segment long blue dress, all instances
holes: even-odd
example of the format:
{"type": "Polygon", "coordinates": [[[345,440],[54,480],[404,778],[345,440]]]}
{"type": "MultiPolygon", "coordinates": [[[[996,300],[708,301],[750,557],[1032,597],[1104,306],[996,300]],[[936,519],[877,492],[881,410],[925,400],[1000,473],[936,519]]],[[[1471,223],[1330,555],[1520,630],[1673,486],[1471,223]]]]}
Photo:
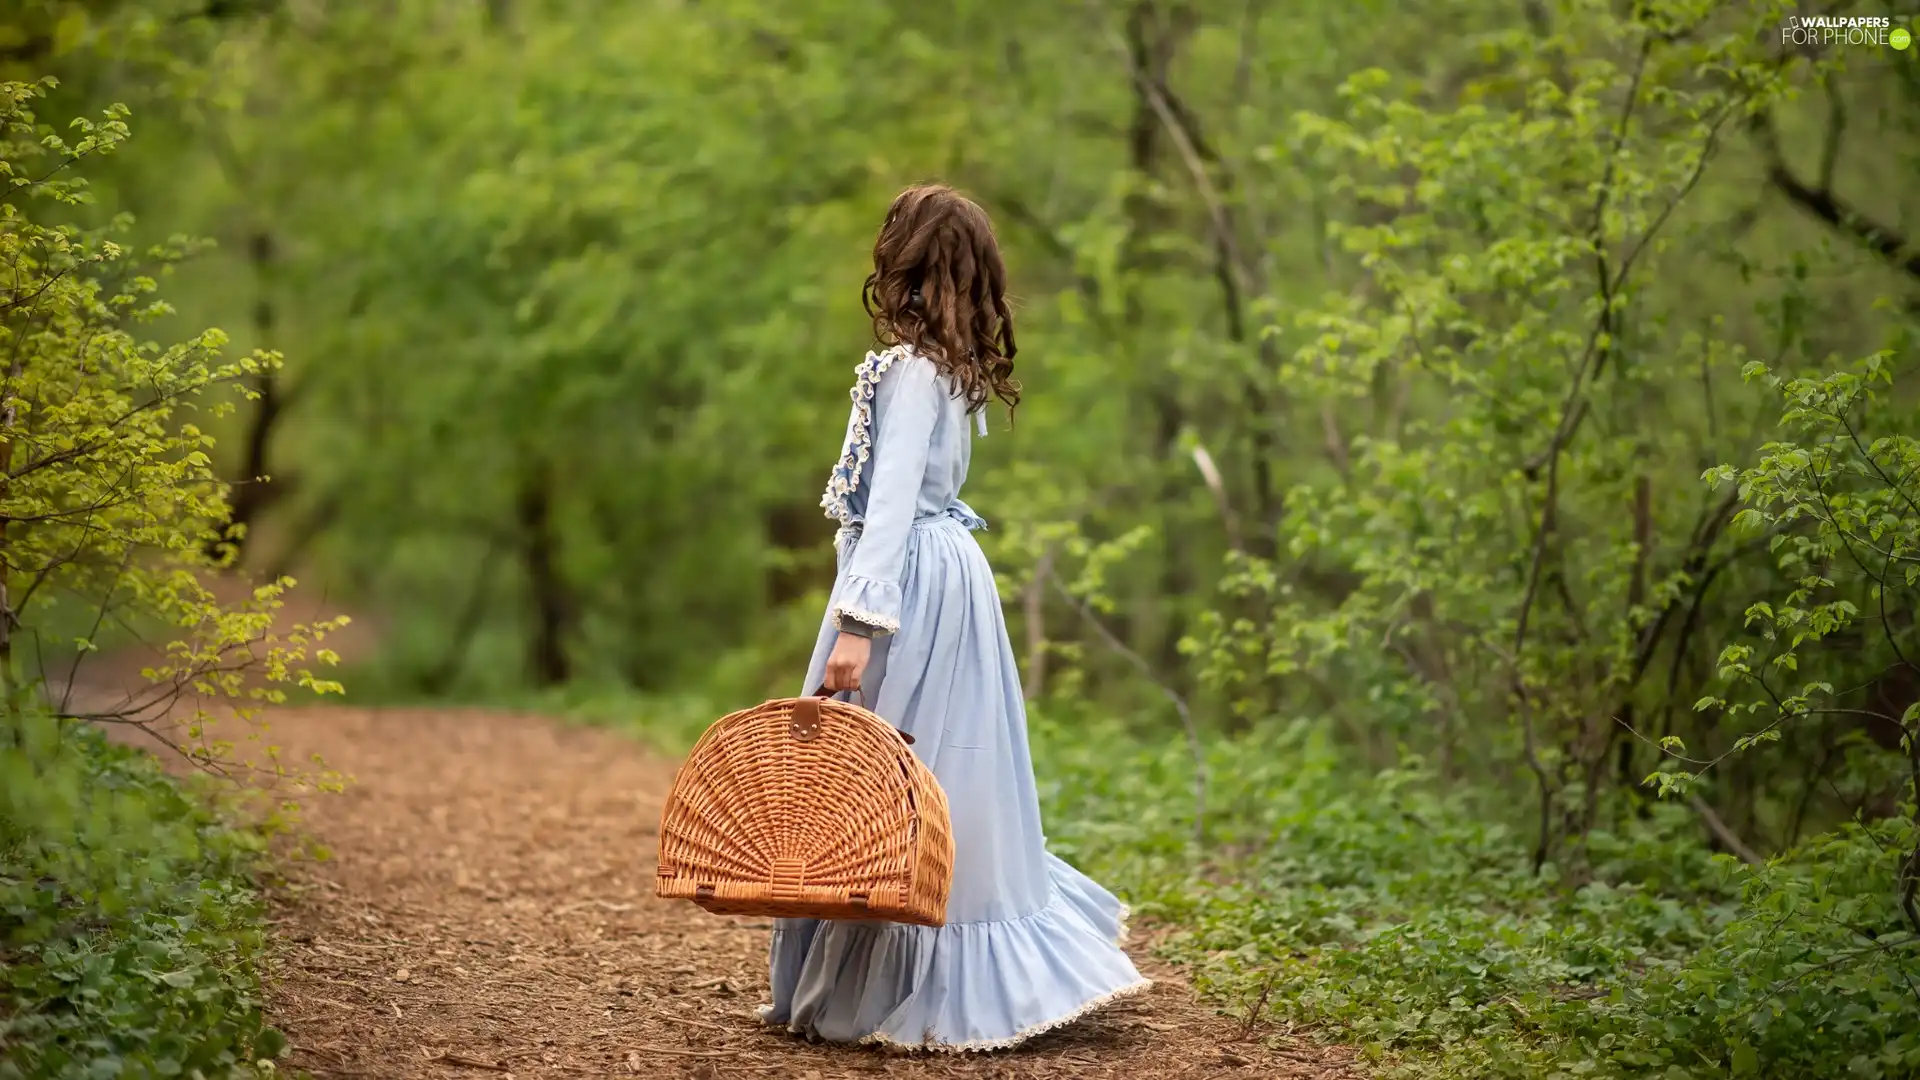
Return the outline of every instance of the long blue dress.
{"type": "Polygon", "coordinates": [[[837,540],[838,576],[801,693],[817,688],[841,628],[875,639],[863,684],[867,707],[916,737],[915,750],[946,790],[952,816],[956,866],[944,928],[865,922],[776,921],[771,948],[772,1004],[760,1010],[763,1020],[819,1040],[933,1050],[985,1050],[1009,1047],[1149,985],[1123,951],[1127,910],[1111,893],[1046,850],[1026,732],[1023,694],[991,569],[971,533],[986,524],[958,498],[971,458],[969,414],[931,361],[904,346],[869,355],[857,368],[846,442],[821,505],[843,525],[837,540]]]}

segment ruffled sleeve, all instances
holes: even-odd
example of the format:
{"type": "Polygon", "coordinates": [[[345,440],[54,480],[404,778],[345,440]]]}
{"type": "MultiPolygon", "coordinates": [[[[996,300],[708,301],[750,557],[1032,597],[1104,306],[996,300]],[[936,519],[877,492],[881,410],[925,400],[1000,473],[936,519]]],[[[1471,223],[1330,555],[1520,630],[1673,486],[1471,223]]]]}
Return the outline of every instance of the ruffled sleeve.
{"type": "Polygon", "coordinates": [[[929,456],[932,436],[942,403],[941,380],[934,364],[922,357],[911,354],[886,367],[874,391],[871,476],[861,533],[846,572],[835,592],[830,608],[836,628],[866,636],[898,631],[902,604],[901,584],[907,548],[929,456]]]}

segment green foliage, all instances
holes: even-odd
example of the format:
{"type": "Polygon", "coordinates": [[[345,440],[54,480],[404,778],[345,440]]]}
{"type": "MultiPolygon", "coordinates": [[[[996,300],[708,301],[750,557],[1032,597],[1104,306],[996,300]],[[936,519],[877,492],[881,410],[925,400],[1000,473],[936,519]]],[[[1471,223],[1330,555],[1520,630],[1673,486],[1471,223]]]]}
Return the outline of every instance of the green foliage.
{"type": "MultiPolygon", "coordinates": [[[[1348,79],[1341,111],[1296,117],[1297,147],[1336,167],[1358,211],[1329,232],[1361,269],[1361,284],[1292,317],[1303,342],[1283,371],[1290,382],[1328,400],[1372,401],[1383,385],[1400,387],[1391,425],[1353,439],[1348,475],[1294,486],[1281,527],[1287,560],[1237,555],[1192,644],[1203,678],[1243,717],[1289,706],[1328,710],[1382,764],[1403,745],[1432,758],[1442,777],[1533,787],[1535,864],[1563,845],[1578,848],[1637,799],[1631,785],[1674,748],[1702,741],[1722,756],[1778,731],[1729,732],[1721,716],[1690,718],[1684,708],[1712,688],[1714,650],[1736,665],[1750,652],[1736,613],[1781,575],[1820,585],[1789,560],[1769,568],[1761,518],[1768,484],[1800,484],[1806,467],[1749,435],[1769,422],[1767,397],[1735,380],[1764,352],[1816,361],[1836,350],[1872,354],[1867,371],[1884,382],[1911,360],[1910,321],[1883,304],[1841,327],[1806,320],[1807,257],[1771,269],[1719,244],[1699,196],[1738,130],[1767,129],[1808,80],[1838,79],[1839,55],[1824,53],[1799,73],[1767,42],[1785,9],[1689,3],[1642,5],[1624,21],[1602,4],[1561,4],[1544,49],[1537,26],[1482,36],[1483,69],[1452,98],[1425,102],[1406,78],[1375,68],[1348,79]],[[1736,317],[1675,283],[1700,273],[1705,260],[1739,267],[1736,294],[1758,317],[1736,317]],[[1697,485],[1701,466],[1758,454],[1766,481],[1714,496],[1697,485]]],[[[1847,595],[1802,610],[1803,594],[1780,611],[1826,637],[1851,627],[1865,597],[1847,595]]],[[[1836,547],[1803,527],[1818,520],[1800,500],[1763,527],[1775,548],[1836,547]]],[[[1872,674],[1860,655],[1805,656],[1810,687],[1857,686],[1872,674]]],[[[1790,390],[1804,399],[1782,422],[1790,431],[1857,384],[1790,390]]],[[[1893,528],[1899,497],[1885,494],[1847,511],[1877,515],[1844,528],[1893,528]]],[[[1846,726],[1810,724],[1796,745],[1830,758],[1846,726]]],[[[1901,435],[1858,455],[1897,469],[1901,435]]],[[[1762,827],[1797,832],[1800,812],[1791,811],[1762,827]]],[[[1663,791],[1679,792],[1681,775],[1665,770],[1663,791]]],[[[1786,653],[1768,661],[1784,671],[1802,659],[1786,653]]]]}
{"type": "Polygon", "coordinates": [[[144,751],[111,744],[96,730],[67,726],[42,716],[10,729],[0,749],[0,1078],[49,1078],[216,1076],[253,1074],[252,1062],[276,1057],[285,1039],[262,1023],[260,1008],[265,942],[259,902],[247,876],[262,851],[256,834],[232,830],[210,811],[206,800],[179,787],[144,751]]]}
{"type": "Polygon", "coordinates": [[[1897,907],[1896,876],[1916,830],[1907,820],[1847,826],[1758,869],[1700,850],[1684,809],[1667,803],[1622,830],[1590,836],[1591,882],[1563,890],[1555,865],[1533,874],[1525,819],[1463,793],[1436,794],[1431,772],[1419,764],[1358,782],[1319,727],[1264,728],[1215,748],[1208,764],[1222,794],[1212,865],[1193,863],[1186,817],[1192,808],[1179,742],[1137,741],[1113,726],[1038,719],[1033,727],[1054,845],[1162,919],[1185,926],[1167,945],[1172,956],[1196,964],[1201,985],[1230,1011],[1308,1026],[1371,1051],[1388,1076],[1536,1078],[1810,1076],[1906,1077],[1920,1064],[1920,940],[1897,907]]]}
{"type": "Polygon", "coordinates": [[[223,244],[184,265],[158,337],[214,321],[257,355],[235,366],[187,350],[172,369],[215,405],[231,379],[241,408],[172,414],[132,457],[196,524],[124,544],[192,556],[216,521],[271,580],[298,563],[381,615],[384,644],[365,681],[385,694],[533,703],[614,724],[646,720],[667,747],[739,703],[789,691],[818,628],[829,528],[812,505],[844,417],[846,376],[867,335],[854,298],[878,209],[900,184],[936,176],[968,186],[995,213],[1021,298],[1020,423],[996,422],[969,483],[1042,719],[1042,775],[1060,844],[1191,935],[1215,991],[1341,1031],[1431,1074],[1901,1075],[1917,882],[1914,593],[1913,232],[1920,68],[1887,48],[1783,48],[1792,3],[1457,3],[1031,5],[550,0],[463,5],[407,0],[387,5],[230,5],[176,19],[117,5],[31,4],[19,24],[51,27],[86,92],[140,103],[169,145],[101,171],[118,206],[216,233],[223,244]],[[229,505],[214,475],[249,481],[229,505]]]}
{"type": "MultiPolygon", "coordinates": [[[[1880,678],[1913,673],[1915,589],[1920,574],[1920,441],[1902,432],[1867,440],[1873,430],[1900,418],[1890,414],[1891,352],[1866,358],[1856,369],[1816,378],[1782,379],[1758,363],[1747,366],[1746,377],[1767,382],[1785,399],[1781,427],[1792,439],[1767,444],[1756,466],[1738,473],[1724,465],[1706,474],[1715,485],[1735,484],[1746,507],[1733,523],[1766,536],[1790,590],[1776,602],[1758,601],[1746,611],[1746,626],[1758,633],[1760,644],[1729,644],[1719,656],[1719,674],[1741,699],[1707,695],[1695,705],[1697,711],[1716,710],[1745,727],[1721,758],[1781,741],[1783,728],[1829,715],[1871,721],[1905,753],[1911,806],[1920,807],[1920,702],[1889,707],[1883,694],[1860,702],[1857,690],[1837,689],[1815,655],[1803,674],[1800,661],[1825,641],[1851,639],[1854,663],[1877,666],[1880,678]]],[[[1909,842],[1895,888],[1912,933],[1920,934],[1920,842],[1909,842]]],[[[1688,767],[1663,769],[1656,777],[1664,788],[1682,788],[1718,762],[1689,759],[1676,739],[1666,750],[1688,767]]]]}
{"type": "MultiPolygon", "coordinates": [[[[36,204],[71,210],[89,202],[85,179],[74,174],[90,157],[110,153],[128,137],[124,108],[114,107],[101,121],[75,120],[72,143],[37,120],[30,107],[46,85],[0,84],[0,174],[7,188],[0,210],[0,347],[7,357],[0,411],[0,640],[0,683],[9,717],[30,702],[29,661],[37,663],[49,701],[62,713],[134,724],[162,735],[203,766],[230,764],[232,741],[214,737],[203,705],[183,720],[169,712],[181,696],[231,701],[244,719],[263,704],[283,701],[285,682],[322,694],[340,689],[306,666],[311,648],[339,621],[284,627],[274,625],[287,580],[260,587],[234,607],[219,602],[205,573],[217,565],[206,551],[227,516],[226,487],[212,470],[210,437],[193,417],[223,414],[248,395],[247,379],[279,362],[265,353],[230,362],[219,358],[225,335],[211,329],[170,347],[137,336],[141,328],[167,313],[152,272],[132,263],[114,236],[129,228],[123,219],[97,229],[35,221],[36,204]],[[156,625],[177,637],[144,673],[149,685],[103,711],[75,712],[75,675],[103,632],[156,625]],[[44,669],[47,648],[73,650],[74,660],[57,684],[44,669]],[[45,642],[37,636],[65,625],[81,629],[66,641],[45,642]],[[41,648],[31,658],[18,646],[23,637],[41,648]]],[[[186,246],[178,242],[149,253],[155,269],[179,259],[186,246]]],[[[334,654],[318,648],[312,659],[332,664],[334,654]]],[[[272,746],[264,761],[278,770],[272,746]]]]}
{"type": "Polygon", "coordinates": [[[340,689],[306,665],[335,659],[317,644],[338,620],[286,627],[277,617],[288,579],[257,587],[235,604],[216,594],[220,532],[228,517],[227,487],[214,472],[201,417],[223,415],[277,359],[266,353],[222,361],[223,335],[212,329],[167,346],[142,335],[170,310],[154,297],[158,275],[193,247],[176,240],[136,263],[118,241],[129,222],[85,225],[90,197],[82,170],[129,138],[122,106],[71,125],[71,140],[38,120],[31,108],[52,82],[0,84],[0,396],[0,960],[0,1077],[216,1076],[250,1072],[285,1041],[260,1023],[258,971],[265,940],[257,900],[247,881],[258,838],[225,827],[200,793],[183,792],[145,753],[108,744],[97,723],[150,736],[179,752],[178,762],[216,773],[255,768],[286,775],[272,745],[256,760],[235,752],[232,723],[286,698],[286,683],[322,694],[340,689]],[[132,688],[88,687],[83,662],[104,645],[157,632],[160,643],[132,688]],[[46,661],[66,653],[72,660],[54,673],[46,661]]]}

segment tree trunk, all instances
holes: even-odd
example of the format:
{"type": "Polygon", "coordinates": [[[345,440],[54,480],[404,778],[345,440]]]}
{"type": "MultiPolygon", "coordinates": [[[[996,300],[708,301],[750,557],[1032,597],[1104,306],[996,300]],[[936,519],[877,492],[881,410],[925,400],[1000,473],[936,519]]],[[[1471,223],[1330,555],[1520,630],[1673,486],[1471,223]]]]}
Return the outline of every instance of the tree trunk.
{"type": "Polygon", "coordinates": [[[1052,574],[1054,552],[1050,547],[1042,555],[1036,565],[1023,597],[1024,632],[1027,655],[1027,669],[1024,681],[1024,697],[1029,702],[1040,700],[1044,695],[1047,670],[1045,611],[1046,589],[1052,574]]]}
{"type": "Polygon", "coordinates": [[[556,561],[557,540],[552,523],[552,495],[549,469],[538,466],[523,471],[516,509],[522,547],[522,557],[531,610],[532,631],[528,641],[529,674],[536,686],[549,687],[564,683],[572,676],[566,645],[571,623],[571,607],[556,561]]]}
{"type": "MultiPolygon", "coordinates": [[[[0,706],[9,722],[15,718],[20,707],[13,650],[14,632],[18,622],[10,589],[10,559],[6,558],[7,522],[0,518],[0,699],[0,706]]],[[[5,388],[7,399],[0,409],[0,494],[4,494],[10,484],[18,411],[13,395],[20,383],[24,362],[16,348],[5,388]]]]}
{"type": "MultiPolygon", "coordinates": [[[[1165,85],[1187,21],[1179,4],[1171,14],[1151,0],[1139,0],[1128,10],[1125,31],[1134,101],[1129,130],[1129,157],[1132,170],[1143,178],[1155,177],[1162,171],[1167,133],[1149,87],[1165,85]]],[[[1182,503],[1189,477],[1179,450],[1179,437],[1185,422],[1174,375],[1155,371],[1147,380],[1150,390],[1152,456],[1161,466],[1161,506],[1176,506],[1182,503]]],[[[1157,663],[1165,673],[1179,670],[1178,642],[1185,633],[1185,615],[1180,605],[1192,588],[1189,557],[1177,514],[1168,511],[1161,517],[1164,548],[1158,594],[1166,601],[1166,621],[1161,627],[1157,663]]],[[[1154,237],[1173,226],[1169,212],[1151,194],[1136,190],[1126,202],[1129,231],[1122,257],[1129,270],[1149,270],[1164,258],[1154,253],[1154,237]]],[[[1126,326],[1138,329],[1145,317],[1137,288],[1127,290],[1126,326]]]]}
{"type": "MultiPolygon", "coordinates": [[[[244,459],[232,499],[225,535],[210,542],[208,554],[217,559],[229,553],[236,563],[244,551],[250,530],[285,490],[274,486],[269,478],[270,444],[286,403],[278,372],[264,371],[255,376],[254,387],[258,395],[244,440],[244,459]]],[[[272,350],[277,321],[273,282],[276,247],[272,234],[260,228],[249,237],[249,261],[257,291],[251,319],[255,348],[272,350]]]]}
{"type": "Polygon", "coordinates": [[[444,693],[453,686],[465,665],[472,643],[485,619],[495,564],[501,547],[490,541],[476,571],[474,585],[449,637],[448,647],[439,662],[422,677],[421,686],[426,693],[437,696],[444,693]]]}

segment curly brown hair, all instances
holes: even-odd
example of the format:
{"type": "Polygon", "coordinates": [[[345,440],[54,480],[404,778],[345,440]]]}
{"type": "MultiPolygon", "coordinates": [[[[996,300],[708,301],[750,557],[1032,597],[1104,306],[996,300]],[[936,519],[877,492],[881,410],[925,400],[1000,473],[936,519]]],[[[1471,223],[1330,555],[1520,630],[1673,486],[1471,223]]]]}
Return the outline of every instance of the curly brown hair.
{"type": "Polygon", "coordinates": [[[996,396],[1012,410],[1020,401],[1020,385],[1012,377],[1016,350],[1012,316],[1005,292],[1005,268],[989,217],[976,203],[944,185],[917,185],[904,191],[892,202],[873,249],[873,270],[863,285],[863,303],[873,322],[875,338],[886,347],[904,343],[930,358],[966,400],[970,414],[986,406],[996,396]]]}

